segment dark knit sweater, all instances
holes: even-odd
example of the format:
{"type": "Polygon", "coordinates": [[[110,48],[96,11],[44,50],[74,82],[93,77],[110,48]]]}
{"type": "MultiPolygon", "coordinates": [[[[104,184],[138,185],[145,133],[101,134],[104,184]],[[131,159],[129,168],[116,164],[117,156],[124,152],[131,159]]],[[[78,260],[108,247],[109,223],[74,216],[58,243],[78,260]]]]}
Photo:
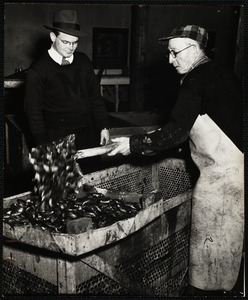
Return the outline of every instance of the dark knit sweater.
{"type": "Polygon", "coordinates": [[[147,155],[152,154],[175,147],[186,141],[189,136],[190,131],[199,115],[208,114],[221,129],[235,144],[241,151],[243,146],[243,135],[242,126],[243,122],[242,103],[242,91],[241,86],[233,74],[226,69],[218,65],[215,62],[211,61],[198,66],[187,74],[180,89],[177,102],[171,114],[170,121],[162,129],[150,134],[140,135],[133,135],[130,139],[130,148],[132,153],[147,155]]]}
{"type": "Polygon", "coordinates": [[[93,69],[92,64],[88,57],[84,53],[75,52],[72,64],[66,65],[59,65],[46,52],[36,61],[31,65],[27,75],[25,97],[24,109],[30,125],[31,130],[37,143],[46,142],[46,129],[52,129],[60,128],[75,129],[88,126],[91,121],[91,115],[93,115],[94,121],[98,129],[109,127],[107,112],[102,98],[100,92],[100,88],[93,69]]]}

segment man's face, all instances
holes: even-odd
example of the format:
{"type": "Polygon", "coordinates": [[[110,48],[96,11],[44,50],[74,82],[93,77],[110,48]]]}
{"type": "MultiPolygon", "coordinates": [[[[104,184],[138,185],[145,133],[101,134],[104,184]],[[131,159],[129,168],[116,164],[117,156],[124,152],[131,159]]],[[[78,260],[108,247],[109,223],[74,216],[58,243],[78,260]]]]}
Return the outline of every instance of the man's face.
{"type": "Polygon", "coordinates": [[[61,31],[57,37],[53,32],[50,36],[52,40],[54,49],[62,56],[66,58],[70,57],[76,49],[78,45],[78,37],[74,36],[62,32],[61,31]]]}
{"type": "Polygon", "coordinates": [[[181,38],[176,38],[169,40],[168,49],[170,51],[178,52],[182,50],[184,50],[183,51],[175,55],[177,56],[175,58],[170,52],[169,57],[169,63],[173,65],[179,74],[183,74],[187,73],[190,69],[195,60],[196,56],[195,55],[195,45],[190,46],[189,41],[189,39],[181,38]]]}

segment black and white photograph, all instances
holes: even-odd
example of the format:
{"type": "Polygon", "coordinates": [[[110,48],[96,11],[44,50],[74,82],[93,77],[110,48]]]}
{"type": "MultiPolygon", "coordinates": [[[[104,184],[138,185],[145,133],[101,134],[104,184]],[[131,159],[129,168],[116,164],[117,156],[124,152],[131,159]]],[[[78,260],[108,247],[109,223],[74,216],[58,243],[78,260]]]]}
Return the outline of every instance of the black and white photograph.
{"type": "Polygon", "coordinates": [[[245,73],[244,67],[245,5],[241,3],[223,4],[169,4],[165,2],[143,3],[74,3],[69,1],[52,3],[10,2],[4,4],[4,34],[3,93],[4,115],[3,208],[3,236],[2,297],[23,296],[53,296],[108,297],[118,296],[127,298],[138,297],[245,297],[245,230],[244,95],[245,73]]]}

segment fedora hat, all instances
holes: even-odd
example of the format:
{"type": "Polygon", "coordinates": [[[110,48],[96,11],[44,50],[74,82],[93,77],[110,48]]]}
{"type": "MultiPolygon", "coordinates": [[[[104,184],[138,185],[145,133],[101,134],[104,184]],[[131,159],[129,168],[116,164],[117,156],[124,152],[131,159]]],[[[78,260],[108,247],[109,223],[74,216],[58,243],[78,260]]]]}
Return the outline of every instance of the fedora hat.
{"type": "Polygon", "coordinates": [[[60,10],[62,11],[55,12],[53,16],[53,25],[51,26],[43,25],[45,28],[51,30],[51,31],[56,30],[60,31],[67,34],[75,36],[82,36],[83,34],[80,30],[80,24],[79,24],[76,11],[72,10],[60,10]]]}

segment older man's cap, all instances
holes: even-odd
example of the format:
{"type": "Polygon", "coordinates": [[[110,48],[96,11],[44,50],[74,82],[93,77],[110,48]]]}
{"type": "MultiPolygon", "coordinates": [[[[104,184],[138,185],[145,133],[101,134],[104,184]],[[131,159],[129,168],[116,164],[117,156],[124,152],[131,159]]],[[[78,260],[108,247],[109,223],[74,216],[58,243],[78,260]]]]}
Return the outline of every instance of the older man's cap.
{"type": "Polygon", "coordinates": [[[164,43],[171,39],[176,38],[189,38],[196,41],[200,44],[205,48],[207,44],[208,39],[208,35],[207,31],[203,28],[199,26],[195,25],[185,25],[187,26],[177,27],[173,30],[169,36],[160,38],[159,41],[160,43],[164,43]]]}
{"type": "Polygon", "coordinates": [[[56,30],[60,31],[67,34],[75,36],[80,36],[84,35],[80,30],[80,24],[79,24],[76,11],[72,10],[60,10],[62,11],[55,12],[53,16],[53,22],[52,26],[44,25],[45,28],[51,30],[51,31],[56,30]]]}

